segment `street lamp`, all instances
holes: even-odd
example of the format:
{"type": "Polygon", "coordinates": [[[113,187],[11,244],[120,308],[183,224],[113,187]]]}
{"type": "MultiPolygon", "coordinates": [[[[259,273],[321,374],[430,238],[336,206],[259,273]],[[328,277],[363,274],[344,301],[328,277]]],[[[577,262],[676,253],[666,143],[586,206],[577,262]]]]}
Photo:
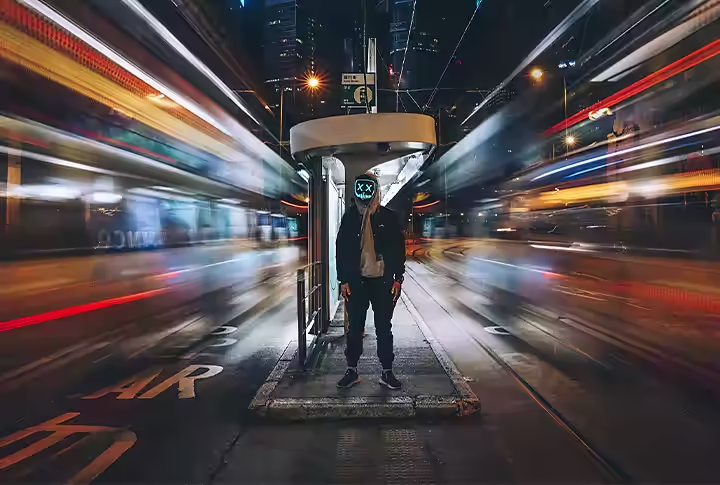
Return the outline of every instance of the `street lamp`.
{"type": "Polygon", "coordinates": [[[543,78],[544,73],[541,69],[537,68],[534,68],[530,73],[531,77],[535,79],[535,80],[539,80],[543,78]]]}
{"type": "Polygon", "coordinates": [[[312,76],[307,79],[306,84],[310,89],[314,90],[318,89],[320,85],[320,81],[317,77],[313,76],[312,76]]]}
{"type": "Polygon", "coordinates": [[[570,135],[568,135],[565,140],[567,145],[569,146],[573,146],[576,142],[576,138],[574,136],[570,135]]]}

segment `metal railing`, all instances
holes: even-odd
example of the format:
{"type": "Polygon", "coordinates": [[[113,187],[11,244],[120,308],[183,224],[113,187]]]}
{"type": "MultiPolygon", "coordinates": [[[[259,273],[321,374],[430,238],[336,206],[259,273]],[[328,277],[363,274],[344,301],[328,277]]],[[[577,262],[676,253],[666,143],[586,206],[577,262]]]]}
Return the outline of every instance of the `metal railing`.
{"type": "Polygon", "coordinates": [[[298,363],[301,369],[305,369],[308,358],[308,351],[307,340],[308,330],[316,336],[320,333],[318,322],[318,317],[321,312],[322,302],[320,289],[322,285],[320,276],[321,262],[313,262],[297,270],[297,305],[298,327],[298,363]],[[310,276],[309,281],[315,285],[306,293],[306,274],[310,276]]]}

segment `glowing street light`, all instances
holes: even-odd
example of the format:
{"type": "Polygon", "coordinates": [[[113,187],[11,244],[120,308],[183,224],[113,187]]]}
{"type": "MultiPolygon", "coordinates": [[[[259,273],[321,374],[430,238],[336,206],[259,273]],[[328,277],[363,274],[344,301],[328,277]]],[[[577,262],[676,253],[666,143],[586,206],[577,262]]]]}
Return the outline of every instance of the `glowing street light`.
{"type": "Polygon", "coordinates": [[[530,74],[535,80],[539,80],[543,78],[544,73],[541,69],[537,68],[531,71],[530,74]]]}
{"type": "Polygon", "coordinates": [[[573,146],[576,142],[576,138],[574,136],[570,135],[568,136],[567,136],[565,140],[567,145],[569,146],[573,146]]]}
{"type": "Polygon", "coordinates": [[[313,89],[313,90],[318,88],[320,84],[320,82],[318,78],[313,76],[314,77],[309,77],[306,82],[307,86],[311,89],[313,89]]]}

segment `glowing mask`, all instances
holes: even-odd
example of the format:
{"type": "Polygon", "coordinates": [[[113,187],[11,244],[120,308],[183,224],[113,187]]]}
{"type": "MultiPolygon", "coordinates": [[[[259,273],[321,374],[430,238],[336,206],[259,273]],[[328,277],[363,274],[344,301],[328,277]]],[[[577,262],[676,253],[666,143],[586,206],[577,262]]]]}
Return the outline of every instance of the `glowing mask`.
{"type": "Polygon", "coordinates": [[[370,178],[359,178],[355,180],[354,193],[355,197],[361,201],[366,202],[370,201],[375,194],[377,189],[377,185],[376,181],[370,178]]]}

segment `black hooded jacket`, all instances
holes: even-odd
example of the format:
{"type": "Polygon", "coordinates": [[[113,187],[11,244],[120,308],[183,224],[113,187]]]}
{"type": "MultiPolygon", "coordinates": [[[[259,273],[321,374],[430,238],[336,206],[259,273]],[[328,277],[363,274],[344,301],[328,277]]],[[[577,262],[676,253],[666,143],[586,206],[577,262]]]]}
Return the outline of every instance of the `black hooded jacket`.
{"type": "MultiPolygon", "coordinates": [[[[406,256],[405,251],[405,237],[395,213],[381,205],[375,213],[370,216],[374,239],[375,253],[383,256],[385,271],[384,277],[402,282],[404,277],[406,256]]],[[[351,285],[361,279],[361,236],[362,216],[354,203],[343,216],[336,241],[336,264],[338,280],[342,283],[347,283],[351,285]]]]}

